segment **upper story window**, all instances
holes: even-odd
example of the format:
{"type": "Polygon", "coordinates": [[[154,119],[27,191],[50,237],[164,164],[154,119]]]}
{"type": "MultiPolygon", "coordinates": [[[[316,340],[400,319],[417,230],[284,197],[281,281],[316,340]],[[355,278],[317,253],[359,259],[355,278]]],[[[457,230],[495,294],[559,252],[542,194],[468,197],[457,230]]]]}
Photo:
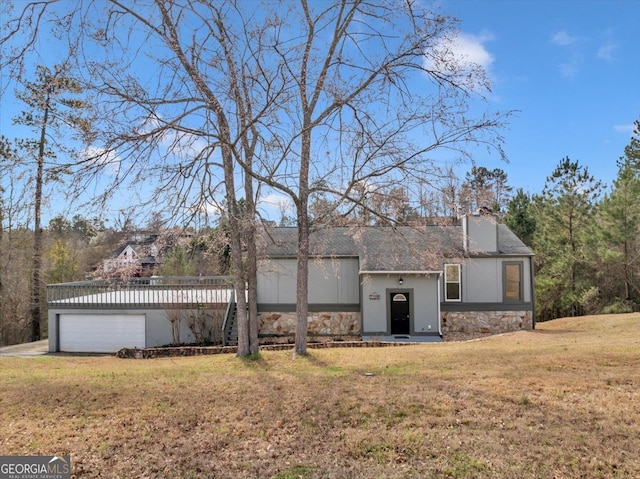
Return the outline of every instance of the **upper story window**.
{"type": "Polygon", "coordinates": [[[461,277],[460,264],[445,264],[444,267],[445,272],[444,277],[445,289],[444,287],[445,301],[461,301],[461,277]]]}
{"type": "Polygon", "coordinates": [[[505,262],[503,265],[503,296],[504,302],[524,302],[523,277],[523,266],[522,262],[505,262]]]}

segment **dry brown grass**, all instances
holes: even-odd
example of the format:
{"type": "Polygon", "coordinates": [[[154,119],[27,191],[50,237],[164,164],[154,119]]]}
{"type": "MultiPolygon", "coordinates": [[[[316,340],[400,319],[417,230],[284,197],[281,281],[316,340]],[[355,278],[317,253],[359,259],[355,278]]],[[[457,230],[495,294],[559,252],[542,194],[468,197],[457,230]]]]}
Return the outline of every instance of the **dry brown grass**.
{"type": "Polygon", "coordinates": [[[312,350],[309,357],[293,359],[290,352],[264,352],[261,359],[241,361],[230,355],[150,360],[125,360],[107,357],[0,358],[0,455],[71,454],[75,477],[258,478],[575,478],[640,478],[640,396],[640,315],[618,315],[557,320],[539,325],[538,331],[509,334],[478,341],[383,348],[312,350]]]}

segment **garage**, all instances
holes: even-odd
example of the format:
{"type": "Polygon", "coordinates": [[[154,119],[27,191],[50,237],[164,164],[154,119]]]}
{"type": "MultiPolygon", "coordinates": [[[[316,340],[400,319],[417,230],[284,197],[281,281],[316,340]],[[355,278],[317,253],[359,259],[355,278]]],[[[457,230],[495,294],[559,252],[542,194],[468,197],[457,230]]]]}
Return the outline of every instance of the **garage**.
{"type": "Polygon", "coordinates": [[[60,314],[58,324],[59,351],[70,352],[114,353],[125,347],[145,348],[145,314],[60,314]]]}
{"type": "Polygon", "coordinates": [[[47,285],[49,352],[90,353],[115,353],[124,348],[148,348],[168,345],[222,342],[223,332],[231,329],[231,320],[228,328],[224,330],[226,322],[232,315],[234,298],[232,280],[228,277],[171,277],[131,278],[126,281],[115,279],[105,279],[47,285]]]}

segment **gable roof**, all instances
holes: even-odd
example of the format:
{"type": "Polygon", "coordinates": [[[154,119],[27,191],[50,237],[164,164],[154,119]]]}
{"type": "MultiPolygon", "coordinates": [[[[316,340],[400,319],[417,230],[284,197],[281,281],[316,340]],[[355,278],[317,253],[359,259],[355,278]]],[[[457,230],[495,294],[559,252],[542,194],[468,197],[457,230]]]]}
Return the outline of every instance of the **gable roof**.
{"type": "Polygon", "coordinates": [[[521,239],[504,224],[498,224],[498,253],[504,255],[534,256],[533,251],[523,243],[521,239]]]}
{"type": "MultiPolygon", "coordinates": [[[[385,227],[370,226],[360,227],[332,227],[313,232],[310,237],[310,257],[359,257],[361,271],[433,271],[440,270],[443,259],[464,257],[462,226],[457,224],[444,225],[385,227]]],[[[295,258],[297,253],[298,237],[298,229],[289,227],[270,227],[265,229],[259,241],[259,256],[265,258],[295,258]]],[[[498,255],[511,256],[533,256],[532,251],[512,232],[504,225],[499,224],[497,229],[498,239],[498,255]]],[[[474,256],[496,255],[496,252],[476,252],[474,256]]]]}

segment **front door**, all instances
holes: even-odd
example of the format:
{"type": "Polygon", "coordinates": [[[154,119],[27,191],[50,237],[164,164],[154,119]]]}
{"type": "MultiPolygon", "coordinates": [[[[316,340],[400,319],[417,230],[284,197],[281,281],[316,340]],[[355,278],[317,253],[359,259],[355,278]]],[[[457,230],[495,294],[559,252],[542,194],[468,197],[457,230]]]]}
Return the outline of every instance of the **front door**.
{"type": "Polygon", "coordinates": [[[390,331],[392,335],[410,335],[410,293],[407,292],[397,293],[390,293],[390,316],[391,322],[390,331]]]}

